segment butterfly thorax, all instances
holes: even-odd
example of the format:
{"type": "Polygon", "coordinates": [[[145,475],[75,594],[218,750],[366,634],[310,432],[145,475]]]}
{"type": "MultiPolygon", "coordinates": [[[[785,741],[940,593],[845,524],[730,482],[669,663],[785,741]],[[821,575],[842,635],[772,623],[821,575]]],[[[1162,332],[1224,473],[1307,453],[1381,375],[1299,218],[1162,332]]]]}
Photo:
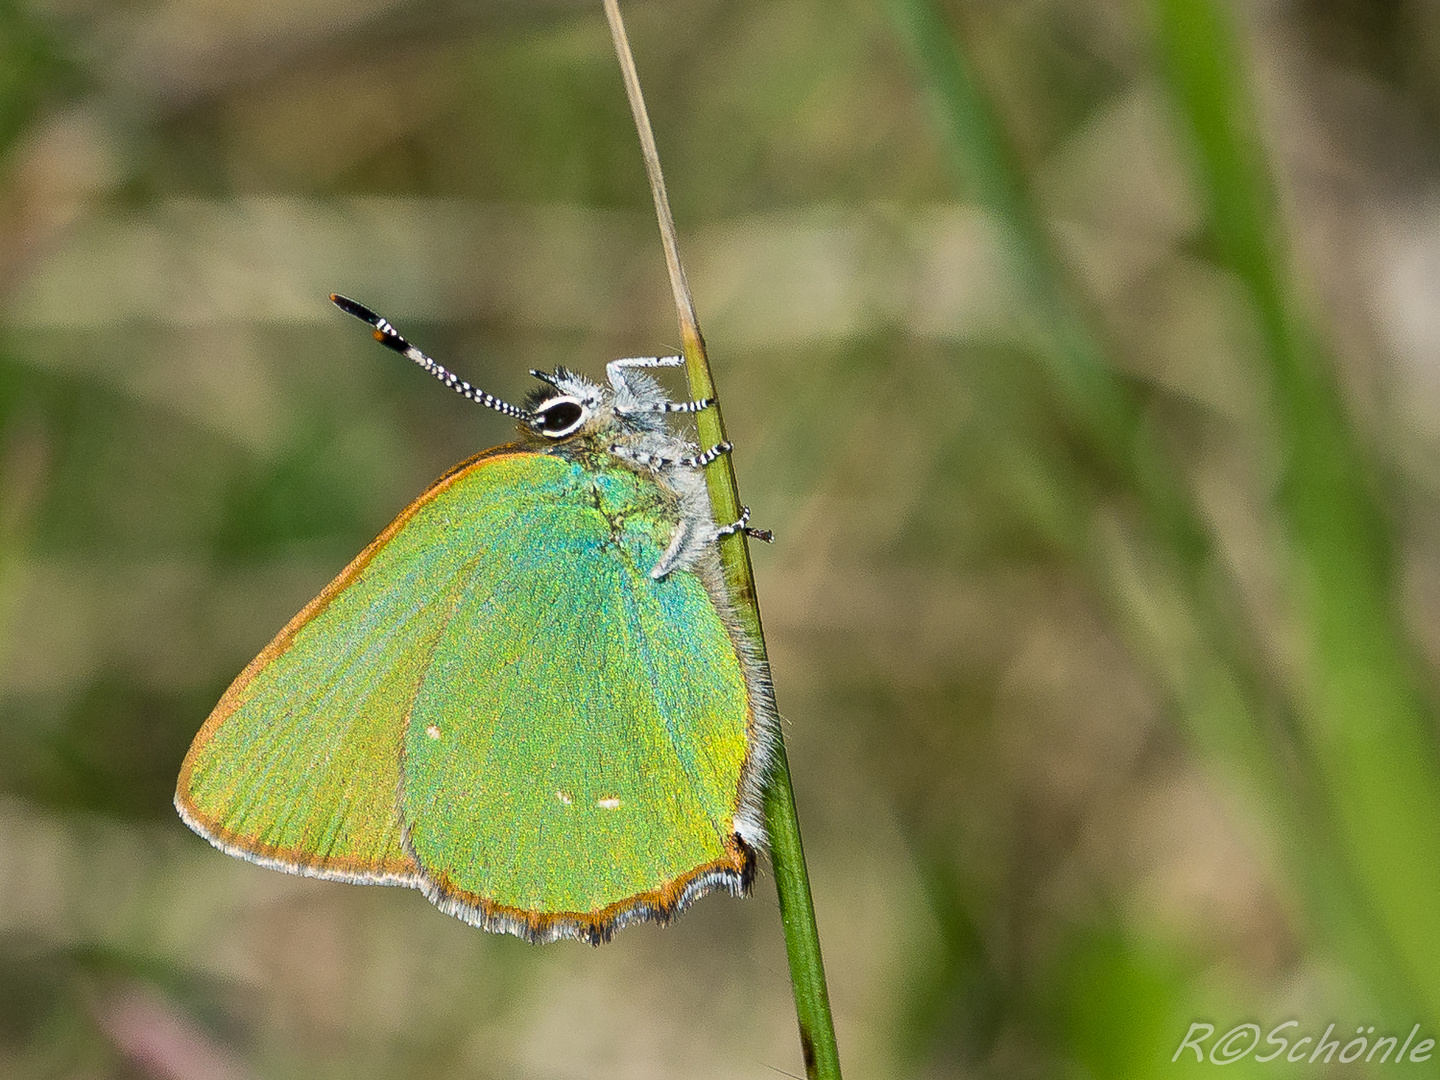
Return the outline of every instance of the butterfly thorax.
{"type": "Polygon", "coordinates": [[[603,386],[559,367],[553,374],[535,373],[547,384],[529,397],[525,406],[538,422],[520,424],[521,444],[528,448],[575,463],[589,479],[596,506],[618,530],[621,521],[643,520],[665,527],[665,554],[655,565],[651,574],[660,578],[675,570],[693,568],[717,535],[702,469],[693,464],[697,447],[671,430],[664,409],[670,401],[658,383],[643,372],[609,365],[610,385],[603,386]]]}

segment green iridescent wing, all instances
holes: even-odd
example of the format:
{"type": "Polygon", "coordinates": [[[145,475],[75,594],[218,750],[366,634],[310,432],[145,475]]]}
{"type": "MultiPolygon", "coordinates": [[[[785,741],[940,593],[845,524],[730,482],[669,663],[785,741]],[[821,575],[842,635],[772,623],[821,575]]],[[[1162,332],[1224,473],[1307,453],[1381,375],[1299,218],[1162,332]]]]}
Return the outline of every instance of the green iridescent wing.
{"type": "Polygon", "coordinates": [[[657,582],[648,576],[672,529],[654,482],[619,468],[591,472],[556,456],[503,451],[467,462],[420,498],[265,650],[229,691],[195,741],[182,773],[176,801],[187,821],[226,850],[273,866],[324,876],[417,885],[444,909],[474,923],[539,940],[563,936],[599,940],[634,917],[664,918],[710,887],[742,888],[754,855],[734,834],[743,790],[753,785],[754,712],[738,648],[699,575],[680,570],[657,582]]]}

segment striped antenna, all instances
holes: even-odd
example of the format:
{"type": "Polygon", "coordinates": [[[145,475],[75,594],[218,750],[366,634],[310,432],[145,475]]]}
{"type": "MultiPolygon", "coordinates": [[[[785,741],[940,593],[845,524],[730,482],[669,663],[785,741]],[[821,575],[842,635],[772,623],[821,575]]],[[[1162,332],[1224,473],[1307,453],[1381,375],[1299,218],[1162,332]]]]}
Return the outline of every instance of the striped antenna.
{"type": "Polygon", "coordinates": [[[468,399],[515,419],[535,424],[536,418],[533,414],[509,404],[481,390],[449,371],[408,342],[388,320],[361,304],[344,296],[332,293],[329,298],[341,310],[365,322],[374,328],[374,336],[377,341],[412,361],[446,385],[468,399]]]}

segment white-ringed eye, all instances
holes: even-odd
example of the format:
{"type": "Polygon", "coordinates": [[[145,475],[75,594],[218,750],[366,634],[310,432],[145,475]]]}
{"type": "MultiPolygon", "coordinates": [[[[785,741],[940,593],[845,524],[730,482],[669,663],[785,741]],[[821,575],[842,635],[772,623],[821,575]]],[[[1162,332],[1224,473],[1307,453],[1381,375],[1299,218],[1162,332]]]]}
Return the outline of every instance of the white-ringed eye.
{"type": "Polygon", "coordinates": [[[579,400],[570,396],[560,396],[550,399],[534,409],[535,427],[542,434],[551,438],[560,438],[570,435],[580,428],[590,416],[590,410],[579,400]]]}

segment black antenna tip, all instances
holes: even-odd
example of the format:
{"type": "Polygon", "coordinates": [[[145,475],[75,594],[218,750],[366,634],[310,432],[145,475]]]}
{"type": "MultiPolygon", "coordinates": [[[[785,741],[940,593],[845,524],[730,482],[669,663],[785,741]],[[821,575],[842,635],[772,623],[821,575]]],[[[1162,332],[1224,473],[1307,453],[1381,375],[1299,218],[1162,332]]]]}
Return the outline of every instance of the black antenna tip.
{"type": "Polygon", "coordinates": [[[380,317],[373,311],[358,302],[336,293],[331,293],[329,298],[339,309],[374,326],[380,321],[380,317]]]}

